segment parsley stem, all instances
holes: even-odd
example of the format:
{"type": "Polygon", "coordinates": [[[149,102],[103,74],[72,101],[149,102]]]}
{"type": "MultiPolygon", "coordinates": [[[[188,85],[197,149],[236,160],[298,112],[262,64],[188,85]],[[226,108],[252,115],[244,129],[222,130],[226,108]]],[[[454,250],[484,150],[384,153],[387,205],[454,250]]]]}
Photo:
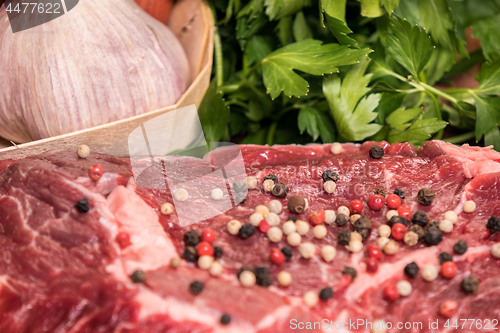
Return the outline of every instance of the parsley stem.
{"type": "Polygon", "coordinates": [[[475,136],[475,132],[473,131],[465,133],[456,136],[444,139],[444,141],[454,144],[462,143],[474,138],[475,136]]]}
{"type": "Polygon", "coordinates": [[[270,147],[271,146],[274,144],[274,137],[278,123],[277,120],[270,125],[267,135],[267,143],[270,147]]]}
{"type": "MultiPolygon", "coordinates": [[[[219,32],[217,23],[214,26],[214,40],[215,62],[217,86],[220,87],[223,85],[223,55],[221,37],[219,32]]],[[[215,22],[217,22],[217,16],[214,6],[210,3],[210,8],[212,12],[213,16],[215,22]]]]}
{"type": "Polygon", "coordinates": [[[470,89],[468,88],[451,88],[453,89],[448,89],[443,92],[450,94],[466,93],[470,93],[470,89]]]}

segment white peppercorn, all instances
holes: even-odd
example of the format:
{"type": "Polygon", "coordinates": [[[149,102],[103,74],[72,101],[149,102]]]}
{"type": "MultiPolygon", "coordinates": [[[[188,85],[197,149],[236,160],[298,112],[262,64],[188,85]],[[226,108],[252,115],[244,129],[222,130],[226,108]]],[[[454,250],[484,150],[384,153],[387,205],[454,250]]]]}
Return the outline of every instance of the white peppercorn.
{"type": "Polygon", "coordinates": [[[342,145],[340,143],[336,142],[332,144],[330,149],[332,153],[336,155],[342,153],[343,149],[342,145]]]}
{"type": "Polygon", "coordinates": [[[270,241],[275,243],[280,242],[283,236],[283,233],[281,229],[275,226],[273,226],[268,230],[267,235],[270,241]]]}
{"type": "Polygon", "coordinates": [[[240,228],[241,230],[242,225],[240,221],[234,219],[230,221],[229,221],[227,225],[227,229],[230,234],[233,235],[238,235],[240,228]]]}
{"type": "Polygon", "coordinates": [[[316,225],[313,229],[313,234],[315,238],[319,239],[323,239],[327,234],[327,229],[324,225],[320,224],[322,225],[316,225]]]}
{"type": "Polygon", "coordinates": [[[163,215],[169,215],[173,213],[174,207],[172,204],[167,202],[161,205],[160,210],[163,215]]]}
{"type": "Polygon", "coordinates": [[[256,277],[254,273],[248,270],[245,270],[240,274],[239,279],[242,286],[247,287],[251,287],[255,286],[256,282],[256,277]]]}
{"type": "Polygon", "coordinates": [[[251,216],[250,214],[249,223],[252,225],[256,227],[260,225],[261,221],[265,218],[259,213],[253,213],[251,216]]]}
{"type": "Polygon", "coordinates": [[[380,249],[384,249],[384,248],[389,241],[389,238],[387,237],[379,237],[377,240],[377,244],[380,249]]]}
{"type": "Polygon", "coordinates": [[[418,236],[415,232],[411,231],[408,231],[404,236],[404,243],[409,246],[413,246],[417,244],[418,242],[418,236]]]}
{"type": "Polygon", "coordinates": [[[324,245],[321,250],[321,255],[323,259],[327,262],[332,262],[336,255],[336,248],[331,245],[324,245]]]}
{"type": "Polygon", "coordinates": [[[307,259],[312,258],[314,255],[316,250],[315,246],[312,243],[308,242],[304,242],[306,243],[301,243],[299,247],[299,252],[302,256],[303,257],[307,259]]]}
{"type": "Polygon", "coordinates": [[[285,271],[282,271],[278,273],[277,278],[278,282],[281,286],[286,287],[290,285],[292,281],[292,277],[290,273],[285,271]]]}
{"type": "Polygon", "coordinates": [[[336,183],[330,180],[327,180],[323,185],[324,191],[330,194],[335,192],[336,188],[336,183]]]}
{"type": "Polygon", "coordinates": [[[447,233],[451,232],[453,229],[453,223],[450,221],[445,219],[445,220],[440,221],[438,227],[439,225],[439,228],[442,232],[447,233]]]}
{"type": "Polygon", "coordinates": [[[317,293],[313,291],[307,291],[303,296],[303,301],[306,306],[310,308],[314,307],[318,302],[319,301],[319,297],[317,293]]]}
{"type": "Polygon", "coordinates": [[[401,296],[405,297],[410,295],[412,291],[412,286],[409,282],[405,280],[400,280],[402,281],[397,282],[396,287],[398,291],[401,296]]]}
{"type": "Polygon", "coordinates": [[[381,225],[378,229],[378,233],[380,237],[386,237],[388,238],[391,234],[391,227],[387,225],[381,225]]]}
{"type": "Polygon", "coordinates": [[[216,277],[221,275],[223,271],[223,267],[219,262],[215,261],[214,261],[211,266],[209,270],[209,272],[212,276],[216,276],[216,277]]]}
{"type": "Polygon", "coordinates": [[[304,235],[308,233],[310,228],[309,223],[306,222],[302,220],[298,220],[294,223],[296,224],[297,231],[300,235],[304,235]]]}
{"type": "Polygon", "coordinates": [[[500,259],[500,243],[498,243],[494,244],[491,248],[491,253],[493,257],[500,259]]]}
{"type": "Polygon", "coordinates": [[[389,220],[394,216],[398,216],[398,214],[397,210],[390,210],[386,213],[386,217],[388,221],[389,220]]]}
{"type": "Polygon", "coordinates": [[[346,216],[347,217],[351,216],[350,215],[350,211],[348,207],[344,206],[339,206],[337,210],[337,214],[342,214],[346,216]]]}
{"type": "Polygon", "coordinates": [[[300,234],[296,232],[293,232],[287,236],[287,242],[290,246],[295,247],[301,244],[302,240],[302,238],[300,234]]]}
{"type": "Polygon", "coordinates": [[[211,195],[212,199],[217,201],[222,199],[224,195],[223,191],[219,188],[216,188],[211,191],[211,195]]]}
{"type": "Polygon", "coordinates": [[[422,271],[422,278],[426,281],[430,282],[435,280],[437,278],[438,274],[438,270],[435,266],[431,265],[428,265],[424,267],[422,271]]]}
{"type": "Polygon", "coordinates": [[[177,201],[183,202],[187,200],[189,196],[188,192],[184,188],[180,188],[176,190],[174,194],[174,199],[177,201]]]}
{"type": "Polygon", "coordinates": [[[247,186],[248,190],[252,190],[258,187],[258,182],[256,178],[252,176],[248,176],[250,177],[246,177],[247,186]]]}
{"type": "Polygon", "coordinates": [[[198,267],[201,269],[208,270],[211,266],[214,260],[215,259],[211,256],[209,255],[203,255],[198,258],[198,267]]]}
{"type": "Polygon", "coordinates": [[[281,202],[277,200],[271,200],[268,205],[269,211],[273,213],[279,214],[283,211],[282,210],[283,207],[281,202]]]}
{"type": "Polygon", "coordinates": [[[292,221],[286,221],[282,226],[283,233],[286,235],[290,235],[291,233],[296,232],[296,226],[294,222],[292,221]]]}
{"type": "Polygon", "coordinates": [[[87,159],[90,154],[90,148],[86,145],[82,145],[78,147],[77,151],[77,155],[81,158],[87,159]]]}
{"type": "Polygon", "coordinates": [[[350,252],[357,253],[363,250],[363,245],[361,241],[357,240],[352,240],[351,238],[351,240],[347,246],[346,247],[350,252]]]}
{"type": "Polygon", "coordinates": [[[279,217],[276,213],[270,212],[270,214],[269,212],[265,218],[266,222],[270,225],[268,226],[277,226],[279,225],[281,221],[279,217]]]}
{"type": "Polygon", "coordinates": [[[335,211],[333,210],[325,210],[325,218],[324,223],[329,224],[331,224],[335,222],[336,216],[335,211]]]}
{"type": "Polygon", "coordinates": [[[445,219],[451,221],[454,225],[457,222],[458,218],[457,214],[453,211],[448,211],[444,213],[443,219],[445,219]]]}
{"type": "Polygon", "coordinates": [[[468,201],[466,201],[463,206],[463,211],[467,213],[472,213],[476,208],[476,203],[474,201],[470,200],[468,201]]]}
{"type": "Polygon", "coordinates": [[[275,185],[275,183],[272,179],[268,179],[263,182],[263,188],[265,192],[271,192],[275,185]]]}
{"type": "Polygon", "coordinates": [[[399,246],[397,242],[393,240],[389,240],[383,249],[384,253],[391,255],[395,254],[398,251],[399,247],[399,246]]]}

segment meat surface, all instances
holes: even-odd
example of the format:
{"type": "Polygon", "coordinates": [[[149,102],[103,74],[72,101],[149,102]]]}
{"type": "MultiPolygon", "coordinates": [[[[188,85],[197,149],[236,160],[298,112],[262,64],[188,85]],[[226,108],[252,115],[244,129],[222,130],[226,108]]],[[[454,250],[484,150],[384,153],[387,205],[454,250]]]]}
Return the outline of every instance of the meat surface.
{"type": "MultiPolygon", "coordinates": [[[[368,142],[361,144],[344,144],[342,154],[332,155],[329,144],[301,146],[241,146],[247,175],[257,178],[259,186],[248,192],[246,201],[211,218],[188,225],[181,224],[176,214],[162,215],[160,208],[166,201],[191,210],[182,217],[198,221],[210,200],[197,198],[210,191],[218,181],[207,176],[193,188],[189,199],[181,203],[174,201],[168,186],[138,186],[162,181],[158,174],[144,175],[152,181],[135,181],[129,160],[94,153],[87,159],[79,159],[74,152],[50,152],[20,160],[0,161],[0,333],[36,332],[114,332],[118,333],[193,332],[371,332],[370,326],[383,320],[389,332],[494,332],[500,328],[500,260],[492,256],[491,247],[500,240],[500,236],[486,228],[488,218],[500,215],[500,154],[488,148],[458,147],[439,141],[428,141],[418,151],[411,145],[368,142]],[[286,237],[276,244],[258,230],[246,240],[228,233],[227,223],[234,218],[247,225],[255,207],[275,199],[284,205],[279,216],[282,224],[292,215],[307,222],[309,213],[346,206],[355,198],[364,202],[363,214],[371,220],[372,227],[361,252],[352,253],[337,242],[337,234],[344,228],[354,229],[351,223],[344,227],[327,223],[328,235],[322,239],[314,238],[312,228],[301,240],[314,244],[317,253],[310,259],[303,258],[296,247],[292,249],[292,258],[278,266],[269,260],[270,249],[287,246],[286,237]],[[368,273],[366,266],[366,247],[377,242],[379,225],[387,224],[387,206],[376,212],[367,207],[368,197],[381,187],[391,194],[397,187],[405,192],[404,202],[413,211],[424,210],[432,221],[442,221],[444,213],[451,210],[457,213],[458,220],[438,245],[428,246],[421,240],[412,247],[398,240],[399,250],[393,255],[384,254],[375,273],[368,273]],[[222,246],[223,275],[216,277],[183,258],[178,268],[170,267],[172,258],[181,258],[185,248],[183,235],[192,229],[200,233],[210,227],[215,233],[214,246],[222,246]],[[273,280],[271,286],[242,287],[236,275],[243,265],[268,267],[273,280]],[[440,267],[438,256],[443,251],[451,253],[458,272],[450,280],[439,275],[433,282],[426,282],[421,274],[425,265],[440,267]],[[262,190],[263,178],[275,174],[290,189],[286,198],[278,198],[262,190]],[[410,295],[390,302],[383,297],[383,289],[402,280],[408,280],[413,287],[410,295]],[[307,291],[319,292],[324,286],[333,288],[333,297],[310,308],[301,300],[307,291]],[[287,207],[288,197],[299,194],[308,200],[309,209],[300,214],[291,214],[287,207]],[[322,173],[326,168],[339,173],[336,192],[329,194],[323,191],[322,173]],[[462,278],[476,275],[480,283],[476,294],[468,295],[460,287],[462,278]],[[425,207],[416,200],[421,188],[432,188],[436,195],[431,205],[425,207]],[[440,314],[439,307],[448,299],[458,304],[457,312],[449,319],[440,314]],[[328,244],[337,248],[334,260],[328,264],[320,255],[321,247],[328,244]],[[88,167],[100,163],[105,173],[97,182],[88,178],[88,167]],[[404,268],[410,261],[418,264],[421,273],[414,279],[404,275],[404,268]],[[370,159],[368,151],[376,143],[385,149],[383,159],[370,159]],[[279,271],[288,271],[293,282],[286,288],[277,283],[279,271]],[[462,255],[455,253],[452,246],[459,240],[466,240],[469,249],[462,255]],[[74,207],[81,198],[87,198],[91,207],[87,214],[74,207]],[[194,280],[203,282],[204,288],[197,296],[190,292],[189,286],[194,280]],[[138,269],[147,274],[143,283],[134,283],[130,277],[138,269]],[[463,206],[468,199],[474,201],[477,207],[472,213],[464,213],[463,206]],[[358,271],[354,279],[341,274],[346,266],[358,271]],[[220,324],[223,313],[232,319],[228,325],[220,324]]],[[[171,163],[185,162],[195,169],[207,162],[188,157],[167,157],[171,163]]]]}

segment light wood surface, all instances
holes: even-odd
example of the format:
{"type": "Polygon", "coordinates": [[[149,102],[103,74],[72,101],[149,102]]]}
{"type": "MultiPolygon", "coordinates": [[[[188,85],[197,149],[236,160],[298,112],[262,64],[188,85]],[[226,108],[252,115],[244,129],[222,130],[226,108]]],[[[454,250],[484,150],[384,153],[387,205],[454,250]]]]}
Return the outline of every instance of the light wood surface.
{"type": "Polygon", "coordinates": [[[170,107],[154,111],[141,115],[88,129],[59,136],[14,146],[9,142],[0,138],[0,148],[7,147],[0,150],[0,160],[11,159],[17,159],[51,150],[75,150],[82,144],[88,145],[92,151],[120,156],[128,156],[128,137],[132,130],[149,120],[157,116],[175,109],[194,104],[198,107],[210,82],[213,48],[213,17],[207,4],[201,0],[182,0],[177,2],[172,11],[172,15],[168,25],[181,42],[187,53],[193,76],[191,85],[176,104],[170,107]]]}

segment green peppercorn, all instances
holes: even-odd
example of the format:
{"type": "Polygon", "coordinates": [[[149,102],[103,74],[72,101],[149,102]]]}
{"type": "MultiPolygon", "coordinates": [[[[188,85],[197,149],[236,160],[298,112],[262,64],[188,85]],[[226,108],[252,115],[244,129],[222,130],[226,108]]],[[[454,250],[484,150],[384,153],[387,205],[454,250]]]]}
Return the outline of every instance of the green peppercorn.
{"type": "Polygon", "coordinates": [[[479,281],[477,277],[473,275],[464,278],[461,282],[461,289],[467,294],[476,294],[478,290],[479,285],[479,281]]]}
{"type": "Polygon", "coordinates": [[[405,194],[403,190],[402,189],[396,188],[393,193],[399,196],[401,200],[404,200],[405,198],[405,194]]]}
{"type": "Polygon", "coordinates": [[[379,188],[375,190],[374,193],[374,194],[378,194],[384,197],[385,199],[386,195],[386,190],[382,188],[379,188]]]}
{"type": "Polygon", "coordinates": [[[466,241],[464,240],[459,240],[458,242],[453,245],[453,248],[454,252],[460,255],[464,254],[467,250],[468,247],[466,241]]]}
{"type": "Polygon", "coordinates": [[[415,225],[410,226],[409,231],[413,231],[414,232],[418,235],[418,239],[421,240],[425,236],[425,232],[423,228],[419,225],[413,224],[415,225]]]}
{"type": "Polygon", "coordinates": [[[401,216],[396,215],[396,216],[391,217],[391,219],[389,221],[389,226],[392,228],[396,223],[400,223],[404,225],[406,227],[408,226],[408,222],[407,219],[401,216]]]}
{"type": "Polygon", "coordinates": [[[342,272],[343,275],[350,275],[352,278],[353,281],[356,277],[357,275],[357,271],[354,268],[350,267],[345,267],[342,272]]]}
{"type": "Polygon", "coordinates": [[[419,269],[418,265],[414,262],[410,262],[412,263],[407,264],[404,269],[404,273],[409,277],[411,278],[415,278],[418,274],[419,273],[419,269]]]}
{"type": "Polygon", "coordinates": [[[452,255],[450,253],[446,252],[441,252],[438,257],[439,257],[440,264],[443,264],[444,262],[453,261],[452,255]]]}
{"type": "Polygon", "coordinates": [[[146,274],[144,271],[140,270],[135,270],[130,276],[131,281],[134,283],[142,283],[144,282],[146,278],[146,274]]]}
{"type": "Polygon", "coordinates": [[[338,227],[344,226],[348,223],[348,219],[346,215],[342,214],[337,214],[335,222],[338,227]]]}
{"type": "Polygon", "coordinates": [[[270,174],[265,176],[263,181],[265,181],[268,179],[274,180],[273,181],[275,184],[278,183],[278,178],[277,176],[273,174],[270,174]]]}
{"type": "Polygon", "coordinates": [[[246,239],[252,236],[255,232],[255,228],[253,225],[249,224],[245,224],[240,228],[239,233],[239,235],[242,239],[246,239]]]}
{"type": "Polygon", "coordinates": [[[371,158],[378,159],[382,158],[384,155],[384,149],[381,147],[377,145],[374,145],[369,151],[369,155],[371,158]]]}
{"type": "Polygon", "coordinates": [[[199,244],[200,240],[200,236],[196,231],[192,230],[185,233],[183,238],[185,246],[196,246],[199,244]]]}
{"type": "Polygon", "coordinates": [[[254,273],[256,277],[256,283],[261,286],[266,287],[270,286],[272,283],[272,278],[271,276],[268,268],[260,266],[254,268],[254,273]]]}
{"type": "Polygon", "coordinates": [[[429,222],[429,217],[425,212],[421,210],[418,210],[413,214],[412,219],[412,223],[420,226],[423,227],[429,222]]]}
{"type": "Polygon", "coordinates": [[[189,290],[192,294],[196,295],[200,294],[203,290],[204,288],[204,284],[200,281],[194,280],[196,281],[191,282],[189,286],[189,290]]]}
{"type": "Polygon", "coordinates": [[[424,205],[430,205],[434,199],[435,197],[435,191],[429,188],[422,188],[418,193],[417,198],[420,203],[424,205]]]}
{"type": "Polygon", "coordinates": [[[293,252],[292,254],[292,249],[290,247],[286,246],[284,246],[281,250],[281,251],[283,254],[286,260],[288,261],[292,258],[293,252]]]}
{"type": "Polygon", "coordinates": [[[342,230],[341,230],[337,237],[337,240],[338,244],[343,245],[348,245],[350,241],[351,237],[351,231],[348,229],[344,229],[342,230]]]}
{"type": "Polygon", "coordinates": [[[431,246],[433,245],[437,245],[442,241],[443,237],[442,231],[439,228],[435,227],[429,227],[425,229],[424,242],[429,245],[431,246]]]}
{"type": "Polygon", "coordinates": [[[221,317],[220,322],[223,325],[228,325],[231,321],[231,317],[227,314],[223,314],[221,317]]]}
{"type": "Polygon", "coordinates": [[[335,172],[331,170],[325,170],[322,175],[323,181],[326,182],[330,180],[334,182],[337,182],[339,179],[339,175],[335,172]]]}
{"type": "Polygon", "coordinates": [[[492,233],[496,233],[500,232],[500,218],[495,216],[493,216],[488,219],[486,226],[491,232],[492,233]]]}
{"type": "Polygon", "coordinates": [[[88,199],[86,198],[81,198],[75,205],[76,209],[80,212],[82,213],[86,213],[89,212],[90,208],[88,199]]]}
{"type": "Polygon", "coordinates": [[[319,294],[319,298],[323,301],[327,301],[328,299],[332,298],[334,293],[332,288],[330,287],[325,287],[323,288],[322,288],[319,294]]]}
{"type": "Polygon", "coordinates": [[[246,180],[238,180],[233,183],[233,190],[238,193],[247,191],[248,189],[246,180]]]}

